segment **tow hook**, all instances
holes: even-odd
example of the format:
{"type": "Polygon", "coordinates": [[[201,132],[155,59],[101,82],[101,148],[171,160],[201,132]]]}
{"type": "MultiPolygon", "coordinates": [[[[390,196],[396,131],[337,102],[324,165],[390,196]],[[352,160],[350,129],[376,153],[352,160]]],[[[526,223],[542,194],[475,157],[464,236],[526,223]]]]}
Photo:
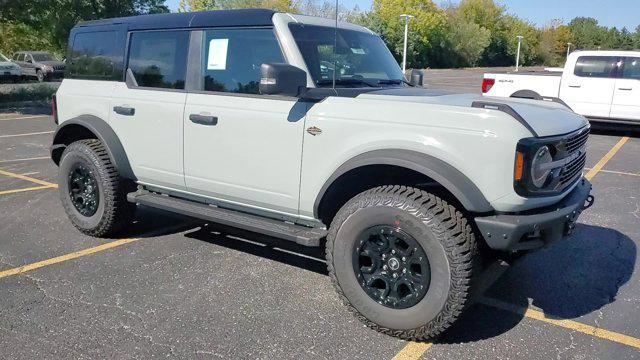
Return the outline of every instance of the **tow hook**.
{"type": "Polygon", "coordinates": [[[588,196],[585,201],[585,203],[582,210],[583,211],[589,208],[594,204],[595,200],[595,199],[593,195],[588,195],[588,196]]]}

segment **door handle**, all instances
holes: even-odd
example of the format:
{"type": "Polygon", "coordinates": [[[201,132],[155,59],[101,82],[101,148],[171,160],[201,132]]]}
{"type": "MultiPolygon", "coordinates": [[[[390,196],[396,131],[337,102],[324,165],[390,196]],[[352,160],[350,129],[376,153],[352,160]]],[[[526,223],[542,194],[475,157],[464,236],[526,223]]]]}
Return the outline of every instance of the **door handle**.
{"type": "Polygon", "coordinates": [[[190,121],[194,122],[195,123],[206,125],[217,125],[219,119],[215,116],[204,115],[198,114],[190,114],[189,117],[190,121]]]}
{"type": "Polygon", "coordinates": [[[627,87],[629,88],[618,88],[618,90],[629,91],[630,91],[634,88],[630,87],[627,87]]]}
{"type": "Polygon", "coordinates": [[[576,85],[570,85],[572,84],[568,85],[570,88],[579,88],[582,86],[578,84],[576,85]]]}
{"type": "Polygon", "coordinates": [[[118,106],[114,106],[112,110],[118,114],[126,116],[133,116],[135,113],[135,108],[130,107],[118,106]]]}

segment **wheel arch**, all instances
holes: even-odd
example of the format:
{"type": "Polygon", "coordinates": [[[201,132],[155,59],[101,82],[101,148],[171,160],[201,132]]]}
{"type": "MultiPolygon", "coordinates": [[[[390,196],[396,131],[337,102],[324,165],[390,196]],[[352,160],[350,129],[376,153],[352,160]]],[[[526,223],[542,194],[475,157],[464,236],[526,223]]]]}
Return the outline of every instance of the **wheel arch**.
{"type": "Polygon", "coordinates": [[[380,173],[371,169],[383,170],[388,169],[398,173],[396,177],[401,179],[406,184],[393,184],[397,185],[406,185],[412,182],[429,180],[440,186],[458,202],[467,211],[477,213],[484,213],[494,211],[490,204],[474,183],[466,176],[451,165],[442,160],[419,152],[408,150],[375,150],[355,156],[341,165],[325,182],[318,194],[314,203],[314,217],[327,222],[327,214],[335,213],[342,205],[345,200],[340,198],[340,194],[357,192],[356,194],[379,185],[392,185],[390,184],[381,184],[373,178],[380,173]],[[370,179],[370,184],[359,184],[355,185],[351,182],[355,179],[370,179]],[[341,205],[331,204],[331,200],[335,200],[337,195],[341,205]]]}
{"type": "Polygon", "coordinates": [[[535,91],[526,89],[528,90],[519,90],[513,93],[510,97],[515,98],[521,98],[537,100],[543,100],[543,98],[540,94],[535,91]]]}
{"type": "Polygon", "coordinates": [[[115,132],[105,120],[93,115],[82,115],[63,122],[56,130],[53,138],[53,142],[50,151],[52,160],[58,165],[64,150],[68,145],[77,140],[94,138],[100,140],[105,147],[111,160],[118,171],[120,176],[127,179],[136,180],[127,155],[122,144],[115,132]]]}

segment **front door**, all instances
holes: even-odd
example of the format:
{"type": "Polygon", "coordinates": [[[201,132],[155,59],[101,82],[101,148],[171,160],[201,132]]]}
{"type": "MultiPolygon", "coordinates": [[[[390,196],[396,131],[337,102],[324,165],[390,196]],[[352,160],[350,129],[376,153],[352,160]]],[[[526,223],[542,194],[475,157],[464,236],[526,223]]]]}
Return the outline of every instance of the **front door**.
{"type": "Polygon", "coordinates": [[[200,91],[188,92],[184,116],[184,165],[186,186],[189,191],[229,203],[293,215],[297,215],[303,133],[306,104],[295,98],[262,95],[258,94],[261,63],[285,61],[273,30],[269,28],[208,29],[202,32],[200,91]]]}
{"type": "Polygon", "coordinates": [[[173,189],[184,190],[183,157],[183,115],[186,96],[185,87],[189,37],[189,31],[145,31],[130,33],[126,81],[117,83],[111,103],[110,123],[125,148],[133,171],[140,182],[173,189]]]}
{"type": "Polygon", "coordinates": [[[617,57],[603,56],[580,56],[577,60],[573,73],[566,73],[563,77],[560,90],[560,98],[564,101],[577,113],[585,116],[609,118],[615,83],[615,76],[619,60],[617,57]]]}
{"type": "Polygon", "coordinates": [[[624,57],[619,77],[616,81],[612,106],[611,111],[611,118],[631,120],[640,120],[640,57],[624,57]]]}

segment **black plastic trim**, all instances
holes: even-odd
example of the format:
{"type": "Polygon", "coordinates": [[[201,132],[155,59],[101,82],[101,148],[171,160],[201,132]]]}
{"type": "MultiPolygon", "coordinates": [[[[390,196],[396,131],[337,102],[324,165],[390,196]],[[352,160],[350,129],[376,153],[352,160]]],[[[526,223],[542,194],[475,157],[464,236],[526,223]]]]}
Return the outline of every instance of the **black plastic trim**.
{"type": "Polygon", "coordinates": [[[592,186],[588,180],[582,179],[571,192],[555,205],[518,214],[499,214],[474,218],[477,226],[487,243],[492,249],[505,251],[528,250],[537,248],[566,236],[571,232],[576,221],[581,212],[593,204],[593,198],[590,194],[592,186]]]}
{"type": "Polygon", "coordinates": [[[109,126],[107,122],[93,115],[82,115],[63,122],[57,129],[53,137],[53,142],[51,148],[51,156],[53,161],[58,165],[62,151],[68,144],[65,143],[66,137],[72,134],[74,127],[79,126],[89,131],[104,144],[111,160],[117,169],[121,177],[133,180],[137,180],[132,170],[126,153],[122,144],[113,129],[109,126]]]}
{"type": "Polygon", "coordinates": [[[510,106],[506,104],[494,102],[484,101],[473,101],[471,107],[476,108],[480,108],[484,109],[501,111],[510,115],[520,123],[528,130],[532,133],[533,136],[537,137],[539,136],[534,129],[530,126],[528,122],[510,106]]]}
{"type": "Polygon", "coordinates": [[[314,216],[319,219],[319,208],[326,192],[333,183],[342,175],[357,168],[369,165],[395,165],[416,171],[436,181],[454,195],[459,202],[469,211],[478,213],[489,212],[494,210],[478,188],[471,180],[454,167],[439,159],[416,151],[406,150],[390,149],[386,150],[376,150],[358,155],[341,165],[325,182],[316,198],[314,205],[314,216]]]}

